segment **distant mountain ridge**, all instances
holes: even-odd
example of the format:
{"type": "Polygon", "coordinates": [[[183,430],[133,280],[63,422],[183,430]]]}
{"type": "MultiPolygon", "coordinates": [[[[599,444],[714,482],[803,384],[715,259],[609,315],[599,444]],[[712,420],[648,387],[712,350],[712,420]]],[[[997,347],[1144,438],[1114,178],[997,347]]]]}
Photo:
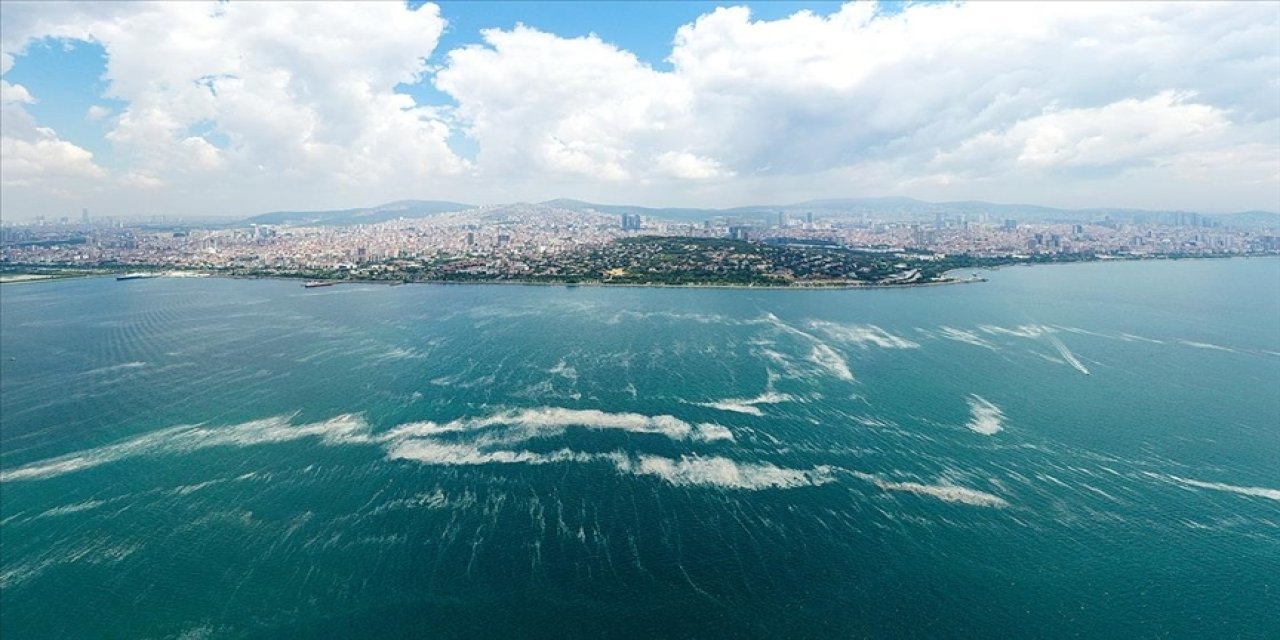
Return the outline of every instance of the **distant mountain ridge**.
{"type": "Polygon", "coordinates": [[[434,215],[471,209],[474,205],[446,201],[402,200],[371,207],[320,211],[283,211],[260,214],[248,218],[244,222],[254,224],[295,225],[299,226],[314,225],[343,225],[372,224],[402,218],[420,218],[434,215]]]}

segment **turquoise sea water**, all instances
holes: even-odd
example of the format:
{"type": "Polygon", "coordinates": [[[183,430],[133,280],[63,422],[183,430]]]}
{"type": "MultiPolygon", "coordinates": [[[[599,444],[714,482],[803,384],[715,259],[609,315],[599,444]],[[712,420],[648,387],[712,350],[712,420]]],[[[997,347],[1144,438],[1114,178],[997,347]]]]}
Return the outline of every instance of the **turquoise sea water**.
{"type": "Polygon", "coordinates": [[[0,302],[0,630],[4,638],[323,637],[1167,637],[1280,638],[1280,259],[1066,265],[1003,269],[981,285],[874,291],[800,291],[349,285],[307,290],[292,282],[215,279],[79,280],[3,286],[0,302]]]}

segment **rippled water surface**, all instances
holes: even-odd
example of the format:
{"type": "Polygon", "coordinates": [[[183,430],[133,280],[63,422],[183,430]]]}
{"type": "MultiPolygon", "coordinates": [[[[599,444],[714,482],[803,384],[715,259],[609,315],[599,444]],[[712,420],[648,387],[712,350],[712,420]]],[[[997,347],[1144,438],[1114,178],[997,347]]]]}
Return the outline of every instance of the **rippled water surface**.
{"type": "Polygon", "coordinates": [[[1251,259],[1073,265],[1001,269],[986,284],[877,291],[795,291],[344,285],[308,291],[292,282],[215,279],[79,280],[3,286],[0,293],[0,629],[5,637],[350,637],[375,635],[449,637],[1280,637],[1280,260],[1251,259]]]}

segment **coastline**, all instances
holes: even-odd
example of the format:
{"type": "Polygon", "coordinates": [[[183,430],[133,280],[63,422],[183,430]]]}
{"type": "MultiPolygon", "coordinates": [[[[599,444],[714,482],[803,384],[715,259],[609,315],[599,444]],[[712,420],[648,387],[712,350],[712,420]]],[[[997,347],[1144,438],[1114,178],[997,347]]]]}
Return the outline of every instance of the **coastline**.
{"type": "MultiPolygon", "coordinates": [[[[691,283],[676,284],[655,282],[647,283],[596,281],[541,281],[512,279],[498,280],[445,280],[433,279],[408,281],[387,279],[331,279],[310,275],[269,275],[235,274],[193,269],[170,269],[155,272],[155,277],[176,278],[206,277],[250,280],[275,280],[301,283],[312,279],[334,284],[368,284],[392,286],[413,284],[428,285],[494,285],[517,286],[635,288],[687,289],[731,289],[785,291],[813,291],[903,289],[982,283],[989,281],[986,277],[952,278],[937,281],[886,284],[862,282],[802,283],[785,285],[769,284],[691,283]]],[[[1278,254],[1242,254],[1238,255],[1138,256],[1107,256],[1086,260],[1045,261],[1041,262],[1025,261],[989,266],[960,268],[945,272],[944,276],[958,272],[996,271],[1004,268],[1129,262],[1254,258],[1280,258],[1278,254]]],[[[105,270],[94,273],[79,272],[60,274],[12,274],[32,276],[6,280],[0,279],[0,285],[27,284],[73,279],[117,276],[126,271],[105,270]]],[[[134,265],[133,269],[146,268],[141,265],[134,265]]]]}
{"type": "MultiPolygon", "coordinates": [[[[426,280],[406,281],[363,279],[321,280],[332,285],[351,284],[366,284],[392,286],[407,285],[423,285],[456,286],[479,285],[550,287],[643,288],[685,289],[726,289],[791,291],[869,290],[915,288],[967,284],[986,282],[985,277],[914,283],[879,284],[871,283],[862,284],[856,283],[787,285],[769,285],[697,283],[681,284],[652,283],[578,282],[549,282],[514,280],[487,280],[467,281],[445,280],[426,280]]],[[[207,277],[249,280],[305,281],[305,278],[282,276],[264,276],[205,273],[207,277]]]]}
{"type": "Polygon", "coordinates": [[[104,276],[111,274],[104,273],[102,274],[14,274],[14,276],[4,277],[0,276],[0,286],[7,285],[30,284],[53,281],[104,276]]]}

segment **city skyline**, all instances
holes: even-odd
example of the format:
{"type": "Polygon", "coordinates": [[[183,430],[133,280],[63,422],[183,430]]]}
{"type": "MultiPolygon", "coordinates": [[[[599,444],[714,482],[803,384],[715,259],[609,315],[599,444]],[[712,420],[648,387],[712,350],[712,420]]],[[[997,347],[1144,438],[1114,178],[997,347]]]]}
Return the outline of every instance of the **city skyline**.
{"type": "Polygon", "coordinates": [[[1280,210],[1280,106],[1274,98],[1279,70],[1280,4],[737,3],[587,4],[252,4],[64,4],[5,2],[0,8],[0,63],[4,132],[0,212],[6,221],[78,215],[84,207],[105,216],[238,216],[283,209],[341,209],[416,197],[486,204],[570,197],[596,202],[720,208],[845,197],[903,196],[933,201],[984,200],[1066,208],[1114,207],[1206,212],[1280,210]],[[306,37],[292,35],[304,21],[306,37]]]}

